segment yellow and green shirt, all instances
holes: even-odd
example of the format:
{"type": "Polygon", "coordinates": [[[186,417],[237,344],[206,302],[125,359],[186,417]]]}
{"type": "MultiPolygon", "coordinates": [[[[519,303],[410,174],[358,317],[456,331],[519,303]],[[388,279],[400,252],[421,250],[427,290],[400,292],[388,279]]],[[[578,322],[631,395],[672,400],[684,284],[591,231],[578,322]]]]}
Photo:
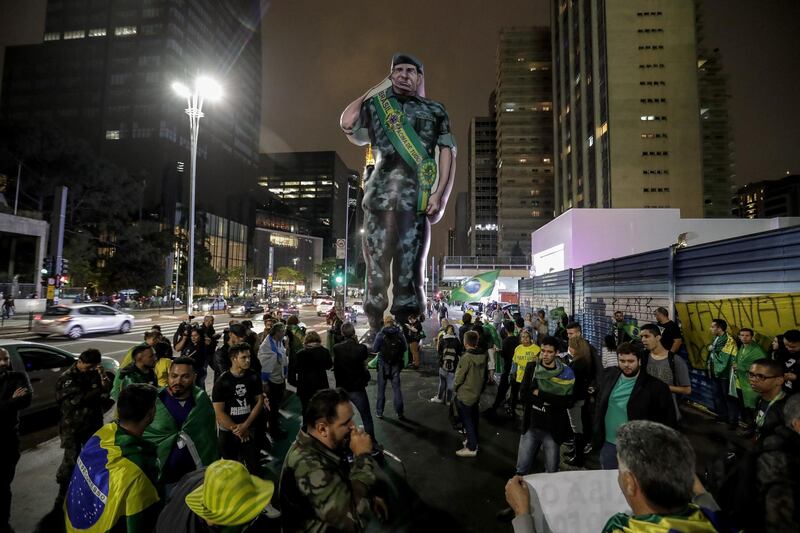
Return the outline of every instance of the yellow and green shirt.
{"type": "Polygon", "coordinates": [[[537,358],[541,350],[538,345],[534,344],[527,346],[519,344],[515,349],[512,361],[516,366],[515,382],[521,383],[525,372],[525,368],[529,362],[534,362],[537,358]]]}

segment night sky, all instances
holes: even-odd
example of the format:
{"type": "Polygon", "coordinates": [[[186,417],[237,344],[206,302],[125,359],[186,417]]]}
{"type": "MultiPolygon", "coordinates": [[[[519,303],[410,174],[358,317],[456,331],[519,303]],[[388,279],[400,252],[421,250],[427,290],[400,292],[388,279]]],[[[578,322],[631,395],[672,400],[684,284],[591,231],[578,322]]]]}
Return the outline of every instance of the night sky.
{"type": "MultiPolygon", "coordinates": [[[[467,135],[470,117],[488,114],[488,97],[495,84],[497,33],[501,26],[545,25],[549,22],[548,1],[539,0],[436,0],[407,0],[402,3],[381,1],[275,0],[266,3],[262,31],[264,69],[263,73],[261,150],[268,151],[336,150],[353,169],[363,166],[363,150],[348,143],[338,127],[338,116],[345,106],[387,75],[392,53],[403,50],[417,55],[425,64],[427,96],[446,104],[459,146],[456,182],[445,218],[433,229],[433,253],[445,253],[447,228],[453,224],[456,193],[467,189],[467,135]]],[[[721,49],[732,96],[730,107],[734,137],[737,184],[779,177],[789,171],[800,174],[800,112],[797,101],[800,55],[794,36],[800,15],[800,0],[704,0],[707,46],[721,49]]],[[[46,0],[0,0],[0,45],[42,42],[46,0]]]]}

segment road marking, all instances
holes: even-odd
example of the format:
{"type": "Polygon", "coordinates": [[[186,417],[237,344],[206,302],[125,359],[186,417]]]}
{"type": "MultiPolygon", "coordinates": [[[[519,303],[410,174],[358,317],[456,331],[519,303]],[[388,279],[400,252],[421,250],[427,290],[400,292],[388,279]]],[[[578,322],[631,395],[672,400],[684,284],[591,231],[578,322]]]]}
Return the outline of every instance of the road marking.
{"type": "Polygon", "coordinates": [[[129,345],[133,344],[131,341],[117,340],[108,339],[104,338],[91,338],[93,339],[77,340],[73,341],[73,344],[91,342],[100,342],[119,343],[129,345]]]}

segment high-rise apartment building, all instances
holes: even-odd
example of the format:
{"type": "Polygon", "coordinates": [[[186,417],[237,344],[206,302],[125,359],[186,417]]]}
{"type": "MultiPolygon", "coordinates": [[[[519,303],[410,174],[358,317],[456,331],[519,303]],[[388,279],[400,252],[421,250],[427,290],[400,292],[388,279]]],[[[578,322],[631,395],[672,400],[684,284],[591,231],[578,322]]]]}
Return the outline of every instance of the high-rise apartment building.
{"type": "Polygon", "coordinates": [[[530,233],[553,218],[552,83],[550,30],[545,27],[511,27],[500,30],[498,50],[496,100],[497,191],[497,254],[507,256],[520,253],[530,255],[530,233]]]}
{"type": "Polygon", "coordinates": [[[703,168],[695,25],[695,8],[693,0],[553,0],[551,14],[553,59],[555,196],[556,215],[574,207],[680,207],[682,217],[703,217],[703,168]]]}
{"type": "Polygon", "coordinates": [[[98,155],[114,163],[142,183],[145,219],[180,225],[189,198],[189,125],[185,110],[187,103],[170,89],[174,80],[190,84],[199,73],[218,79],[225,95],[219,102],[206,102],[198,139],[196,210],[208,213],[209,226],[206,231],[216,247],[212,252],[215,268],[223,270],[244,264],[248,243],[247,229],[255,222],[247,218],[251,210],[228,199],[243,193],[256,184],[260,123],[261,68],[260,3],[255,0],[235,0],[220,2],[209,0],[86,0],[47,2],[43,43],[6,48],[0,116],[5,120],[57,124],[70,135],[84,139],[98,155]]]}
{"type": "Polygon", "coordinates": [[[469,138],[468,170],[469,174],[468,192],[470,209],[468,234],[469,238],[469,256],[493,257],[497,256],[498,221],[497,216],[497,170],[496,121],[494,116],[473,118],[470,125],[469,138]]]}
{"type": "Polygon", "coordinates": [[[733,138],[729,119],[728,106],[730,96],[727,77],[723,69],[722,55],[719,49],[708,49],[704,43],[704,17],[699,0],[695,0],[696,17],[697,59],[701,133],[702,141],[703,208],[705,218],[728,218],[732,216],[733,206],[731,201],[733,184],[735,180],[733,138]]]}
{"type": "Polygon", "coordinates": [[[736,194],[737,205],[736,214],[739,218],[751,218],[796,217],[800,216],[800,175],[788,175],[780,179],[768,180],[751,183],[739,189],[736,194]]]}

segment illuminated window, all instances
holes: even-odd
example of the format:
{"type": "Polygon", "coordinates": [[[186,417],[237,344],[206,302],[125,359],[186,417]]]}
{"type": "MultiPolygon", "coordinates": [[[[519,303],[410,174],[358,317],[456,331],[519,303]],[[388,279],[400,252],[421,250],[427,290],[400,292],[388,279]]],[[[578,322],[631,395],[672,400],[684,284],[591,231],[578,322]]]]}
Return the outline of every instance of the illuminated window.
{"type": "Polygon", "coordinates": [[[106,29],[104,28],[97,28],[95,29],[90,29],[88,32],[88,36],[91,37],[99,37],[106,36],[106,29]]]}
{"type": "Polygon", "coordinates": [[[298,238],[291,236],[271,233],[270,236],[270,244],[279,247],[283,247],[298,248],[298,238]]]}
{"type": "Polygon", "coordinates": [[[120,131],[118,130],[107,130],[105,136],[106,140],[119,140],[120,138],[120,131]]]}
{"type": "Polygon", "coordinates": [[[137,35],[137,26],[122,26],[115,28],[115,36],[120,36],[137,35]]]}
{"type": "Polygon", "coordinates": [[[43,40],[46,41],[52,41],[59,40],[60,38],[60,33],[58,32],[52,32],[48,33],[45,33],[44,36],[43,40]]]}
{"type": "Polygon", "coordinates": [[[64,32],[64,40],[81,39],[85,37],[85,31],[83,30],[79,30],[75,31],[72,31],[64,32]]]}

